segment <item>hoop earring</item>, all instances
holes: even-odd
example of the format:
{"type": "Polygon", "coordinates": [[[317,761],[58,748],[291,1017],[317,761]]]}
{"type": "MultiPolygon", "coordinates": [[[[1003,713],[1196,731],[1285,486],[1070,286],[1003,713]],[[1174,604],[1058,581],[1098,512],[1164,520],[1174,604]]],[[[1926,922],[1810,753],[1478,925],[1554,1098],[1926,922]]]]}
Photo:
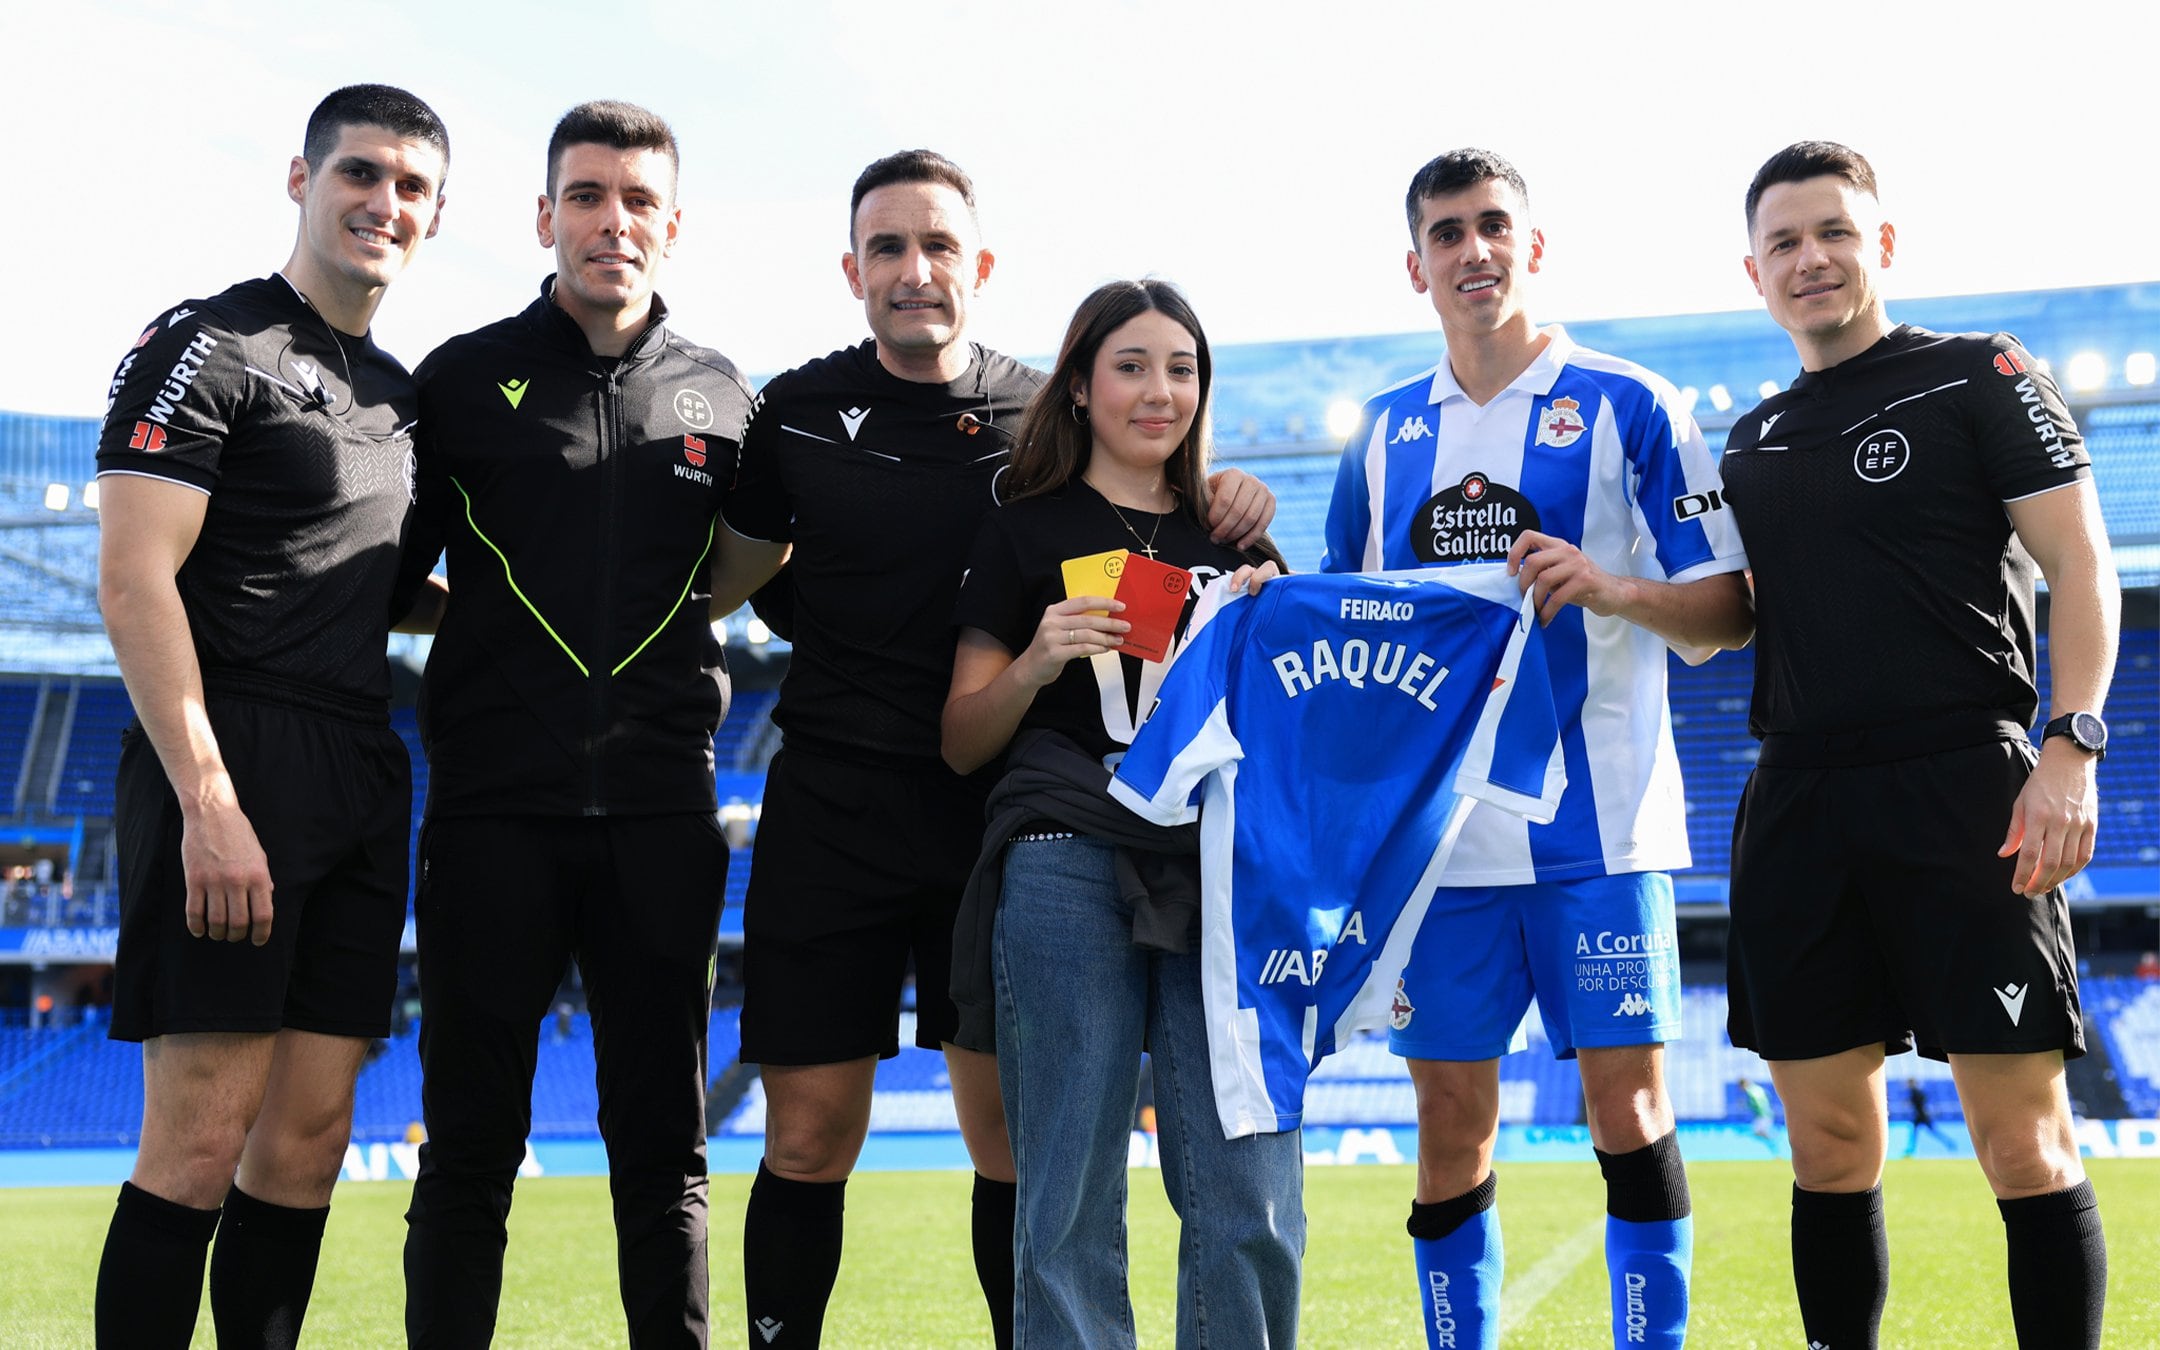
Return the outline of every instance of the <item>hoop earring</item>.
{"type": "Polygon", "coordinates": [[[1089,419],[1084,405],[1075,403],[1068,405],[1075,424],[1086,425],[1089,419]]]}

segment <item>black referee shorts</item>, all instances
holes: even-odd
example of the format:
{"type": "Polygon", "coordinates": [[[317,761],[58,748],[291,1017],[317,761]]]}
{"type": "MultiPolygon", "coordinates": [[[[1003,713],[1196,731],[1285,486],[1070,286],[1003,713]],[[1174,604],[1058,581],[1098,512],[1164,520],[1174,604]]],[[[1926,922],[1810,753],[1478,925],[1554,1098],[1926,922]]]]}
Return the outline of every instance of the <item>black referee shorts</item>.
{"type": "Polygon", "coordinates": [[[193,937],[186,928],[181,809],[155,750],[137,722],[126,730],[117,778],[115,827],[122,904],[110,1038],[131,1041],[185,1032],[272,1032],[285,1027],[331,1035],[370,1038],[387,1034],[406,908],[412,772],[406,746],[378,711],[323,704],[303,708],[212,689],[205,698],[209,717],[239,801],[266,855],[274,888],[272,933],[266,946],[193,937]]]}
{"type": "Polygon", "coordinates": [[[745,999],[741,1023],[743,1062],[809,1066],[898,1053],[898,1006],[911,960],[917,991],[916,1045],[934,1050],[957,1034],[958,1016],[950,995],[953,924],[961,892],[980,849],[985,789],[942,768],[901,769],[852,763],[786,747],[771,761],[744,908],[745,999]]]}
{"type": "Polygon", "coordinates": [[[1729,959],[1730,1039],[1773,1060],[1816,1058],[1872,1043],[1941,1060],[1954,1053],[2084,1052],[2084,1038],[2067,904],[2060,889],[2034,900],[2013,891],[2014,858],[1997,857],[2015,800],[2036,758],[2022,735],[1876,763],[1836,763],[1840,756],[1798,753],[1771,737],[1743,795],[1733,837],[1729,959]]]}

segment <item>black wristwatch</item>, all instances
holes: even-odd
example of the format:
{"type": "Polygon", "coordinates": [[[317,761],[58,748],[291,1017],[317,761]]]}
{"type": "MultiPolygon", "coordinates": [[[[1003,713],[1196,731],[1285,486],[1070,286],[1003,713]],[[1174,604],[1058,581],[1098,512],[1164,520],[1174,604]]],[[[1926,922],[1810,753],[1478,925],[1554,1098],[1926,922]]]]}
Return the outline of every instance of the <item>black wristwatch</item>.
{"type": "Polygon", "coordinates": [[[2058,736],[2065,736],[2077,747],[2094,755],[2096,760],[2105,759],[2108,736],[2107,726],[2098,715],[2088,712],[2072,712],[2050,720],[2043,728],[2042,741],[2058,736]]]}

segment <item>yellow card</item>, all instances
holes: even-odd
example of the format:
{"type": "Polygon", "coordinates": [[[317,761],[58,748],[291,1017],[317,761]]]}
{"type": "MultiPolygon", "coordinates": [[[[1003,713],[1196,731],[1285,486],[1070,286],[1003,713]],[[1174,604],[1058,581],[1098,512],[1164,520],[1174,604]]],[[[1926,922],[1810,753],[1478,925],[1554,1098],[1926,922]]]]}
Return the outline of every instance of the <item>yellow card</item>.
{"type": "MultiPolygon", "coordinates": [[[[1064,561],[1061,565],[1067,599],[1089,595],[1114,597],[1130,550],[1120,549],[1104,553],[1064,561]]],[[[1094,610],[1089,613],[1106,614],[1107,610],[1094,610]]]]}

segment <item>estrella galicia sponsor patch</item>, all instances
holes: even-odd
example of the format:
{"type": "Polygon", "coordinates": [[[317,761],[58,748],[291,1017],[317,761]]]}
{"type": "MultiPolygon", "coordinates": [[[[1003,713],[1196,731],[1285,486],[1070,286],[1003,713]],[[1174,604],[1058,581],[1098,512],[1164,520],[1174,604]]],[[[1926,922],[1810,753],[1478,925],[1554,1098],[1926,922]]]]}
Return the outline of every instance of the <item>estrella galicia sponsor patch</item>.
{"type": "Polygon", "coordinates": [[[1540,529],[1538,512],[1528,499],[1512,488],[1493,481],[1481,473],[1472,472],[1458,485],[1436,494],[1421,508],[1414,527],[1413,550],[1421,562],[1454,563],[1503,560],[1522,531],[1540,529]]]}

